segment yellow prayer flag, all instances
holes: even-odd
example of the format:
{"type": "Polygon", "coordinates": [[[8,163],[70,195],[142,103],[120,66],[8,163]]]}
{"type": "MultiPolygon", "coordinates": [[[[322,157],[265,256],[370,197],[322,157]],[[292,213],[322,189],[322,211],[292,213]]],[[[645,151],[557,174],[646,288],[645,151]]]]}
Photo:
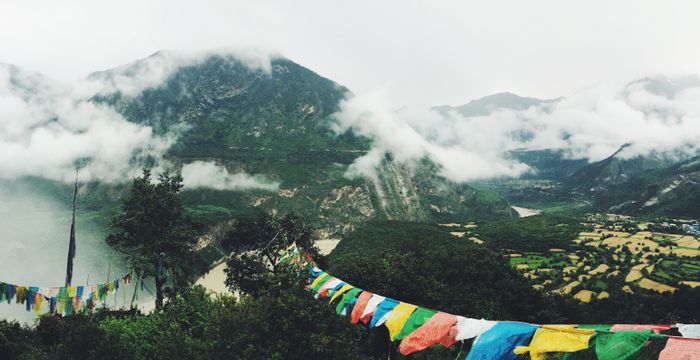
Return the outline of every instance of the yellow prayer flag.
{"type": "Polygon", "coordinates": [[[56,312],[60,314],[64,313],[65,307],[65,302],[63,298],[59,298],[58,297],[57,302],[56,312]]]}
{"type": "Polygon", "coordinates": [[[391,341],[394,341],[396,337],[400,332],[410,316],[415,310],[417,306],[402,302],[401,302],[395,307],[394,307],[388,315],[387,320],[385,324],[389,331],[391,341]]]}
{"type": "Polygon", "coordinates": [[[76,297],[77,289],[75,286],[69,286],[68,289],[68,296],[69,298],[73,298],[76,297]]]}
{"type": "Polygon", "coordinates": [[[33,309],[35,313],[39,313],[41,311],[44,298],[44,296],[40,294],[36,294],[33,306],[33,309]]]}
{"type": "Polygon", "coordinates": [[[546,325],[537,329],[531,341],[529,346],[519,346],[515,348],[515,354],[522,354],[529,351],[531,359],[536,360],[545,360],[544,353],[553,352],[574,352],[587,349],[591,338],[595,333],[594,329],[579,329],[573,328],[573,325],[546,325]]]}
{"type": "Polygon", "coordinates": [[[344,293],[349,290],[353,288],[354,288],[354,286],[347,284],[345,285],[344,285],[338,290],[334,293],[329,302],[330,303],[332,303],[336,298],[344,293]]]}
{"type": "Polygon", "coordinates": [[[309,286],[309,288],[314,288],[320,281],[329,276],[327,273],[321,273],[309,286]]]}

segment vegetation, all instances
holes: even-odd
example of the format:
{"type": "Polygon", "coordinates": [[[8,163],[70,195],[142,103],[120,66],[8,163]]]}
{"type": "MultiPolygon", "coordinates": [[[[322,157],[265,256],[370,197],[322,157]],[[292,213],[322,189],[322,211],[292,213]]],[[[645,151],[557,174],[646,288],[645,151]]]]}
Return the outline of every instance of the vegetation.
{"type": "Polygon", "coordinates": [[[64,317],[43,316],[33,328],[27,328],[5,321],[0,321],[0,354],[9,359],[205,359],[226,358],[247,359],[370,359],[362,345],[367,333],[338,316],[325,304],[314,299],[304,290],[299,280],[288,280],[276,288],[261,292],[256,298],[246,297],[237,302],[232,296],[213,297],[199,287],[187,290],[169,299],[161,311],[145,315],[132,312],[101,311],[64,317]]]}
{"type": "Polygon", "coordinates": [[[572,240],[577,237],[582,228],[578,219],[569,216],[545,215],[500,220],[487,222],[479,227],[478,232],[481,238],[490,249],[509,249],[519,251],[546,251],[552,248],[559,248],[568,249],[572,240]]]}
{"type": "MultiPolygon", "coordinates": [[[[31,328],[0,321],[0,352],[12,359],[72,359],[77,355],[89,359],[150,359],[183,358],[298,359],[321,358],[348,359],[386,359],[390,352],[394,360],[403,358],[388,341],[385,327],[369,331],[360,325],[352,325],[347,318],[337,315],[327,303],[316,299],[304,288],[306,274],[277,270],[263,274],[265,285],[241,292],[240,300],[228,295],[214,296],[197,287],[184,290],[166,300],[162,309],[146,315],[128,311],[99,310],[95,312],[64,317],[44,316],[31,328]]],[[[693,323],[700,319],[700,289],[681,288],[674,294],[659,294],[651,292],[621,293],[610,298],[583,303],[558,295],[539,292],[511,266],[508,259],[467,239],[451,235],[449,228],[428,224],[390,221],[371,223],[361,227],[344,239],[328,258],[324,270],[363,289],[426,307],[477,318],[504,319],[543,323],[693,323]]],[[[293,239],[303,244],[309,229],[302,219],[292,215],[278,217],[260,214],[251,218],[239,219],[226,238],[225,247],[240,252],[256,252],[271,234],[284,233],[283,244],[293,239]]],[[[413,360],[454,358],[460,350],[456,346],[450,349],[436,346],[411,356],[413,360]]],[[[229,282],[241,287],[243,277],[229,271],[229,282]]],[[[468,341],[462,349],[463,353],[471,347],[468,341]]]]}
{"type": "Polygon", "coordinates": [[[174,273],[174,285],[180,280],[188,277],[181,271],[192,256],[192,248],[196,240],[196,228],[184,209],[179,194],[182,188],[182,176],[165,173],[159,176],[158,183],[152,183],[150,170],[145,169],[142,176],[134,179],[129,196],[124,199],[121,212],[115,216],[112,222],[112,233],[107,236],[107,243],[123,252],[127,257],[131,267],[139,277],[155,277],[156,295],[156,308],[162,308],[164,296],[163,289],[167,280],[166,271],[174,273]]]}
{"type": "Polygon", "coordinates": [[[306,253],[314,258],[320,258],[318,250],[313,244],[312,231],[299,217],[293,214],[278,217],[261,211],[256,216],[239,219],[223,240],[223,246],[232,252],[227,262],[226,272],[227,276],[226,284],[232,291],[247,294],[257,294],[263,291],[276,281],[276,276],[282,270],[286,270],[286,266],[280,267],[278,263],[280,253],[293,243],[306,253]]]}

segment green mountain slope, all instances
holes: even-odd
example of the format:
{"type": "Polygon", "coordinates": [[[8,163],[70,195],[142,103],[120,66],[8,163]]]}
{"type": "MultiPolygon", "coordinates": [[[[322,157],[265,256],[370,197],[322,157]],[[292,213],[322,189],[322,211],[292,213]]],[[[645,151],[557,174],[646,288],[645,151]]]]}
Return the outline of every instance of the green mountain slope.
{"type": "Polygon", "coordinates": [[[695,217],[700,216],[700,211],[696,205],[700,199],[700,163],[697,157],[681,161],[673,157],[662,154],[653,154],[628,158],[619,156],[626,146],[623,146],[619,151],[604,160],[583,166],[567,180],[565,189],[578,197],[591,200],[595,209],[602,211],[619,212],[633,214],[657,214],[695,217]]]}
{"type": "MultiPolygon", "coordinates": [[[[507,203],[497,194],[480,191],[466,185],[453,184],[437,176],[435,166],[427,162],[416,168],[410,168],[387,158],[382,165],[377,180],[347,179],[344,174],[349,164],[371,148],[370,141],[348,133],[337,136],[330,128],[332,114],[338,110],[339,103],[348,93],[347,89],[287,59],[281,58],[273,59],[270,72],[248,67],[233,55],[211,55],[198,63],[180,67],[161,85],[146,89],[136,96],[129,96],[118,92],[97,97],[93,101],[109,104],[131,121],[151,125],[159,133],[183,129],[177,142],[168,153],[169,160],[178,165],[198,160],[215,161],[232,172],[242,171],[264,175],[282,184],[278,193],[199,190],[186,191],[185,197],[205,218],[209,212],[234,215],[260,209],[284,212],[295,211],[315,219],[328,236],[351,229],[358,223],[374,218],[421,221],[477,219],[510,215],[507,203]]],[[[138,67],[141,63],[137,62],[120,68],[93,74],[92,79],[111,79],[119,73],[130,73],[129,67],[138,67]]],[[[155,53],[155,57],[170,57],[165,53],[155,53]]]]}

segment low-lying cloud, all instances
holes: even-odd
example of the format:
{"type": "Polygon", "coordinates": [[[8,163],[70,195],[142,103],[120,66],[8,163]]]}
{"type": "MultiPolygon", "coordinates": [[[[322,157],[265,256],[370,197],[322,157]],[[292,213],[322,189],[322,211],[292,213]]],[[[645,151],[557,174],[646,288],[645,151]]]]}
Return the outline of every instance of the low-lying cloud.
{"type": "Polygon", "coordinates": [[[41,75],[24,72],[14,66],[0,65],[0,163],[0,178],[10,179],[26,176],[38,176],[59,181],[69,181],[74,178],[76,166],[82,166],[81,179],[111,182],[123,181],[125,176],[132,173],[132,167],[142,159],[149,157],[161,158],[163,153],[175,142],[175,134],[155,136],[150,127],[138,125],[127,121],[117,112],[105,105],[96,104],[78,96],[71,87],[55,83],[41,75]]]}
{"type": "Polygon", "coordinates": [[[213,162],[196,161],[183,165],[181,172],[184,184],[188,189],[199,188],[208,188],[218,190],[254,190],[275,191],[279,190],[279,182],[272,181],[261,175],[252,175],[242,172],[230,174],[225,167],[220,166],[213,162]]]}
{"type": "Polygon", "coordinates": [[[227,57],[233,61],[239,62],[252,69],[260,70],[269,75],[271,71],[271,60],[280,55],[267,51],[254,48],[230,48],[206,51],[192,52],[170,50],[166,51],[160,51],[146,58],[139,60],[132,64],[125,65],[103,72],[97,72],[91,75],[84,84],[85,91],[101,95],[107,95],[118,92],[124,96],[131,97],[138,95],[144,90],[164,84],[166,80],[180,68],[200,64],[210,57],[215,55],[227,57]]]}
{"type": "Polygon", "coordinates": [[[341,105],[341,109],[335,116],[334,129],[339,133],[349,130],[375,141],[372,150],[352,164],[347,173],[348,177],[373,176],[387,153],[402,163],[416,164],[423,159],[430,159],[440,167],[439,174],[452,181],[461,182],[497,177],[516,177],[530,170],[526,165],[508,158],[507,152],[515,149],[534,150],[551,149],[562,150],[567,158],[595,161],[601,160],[613,154],[625,144],[631,144],[618,155],[626,158],[654,153],[663,156],[687,157],[698,153],[698,139],[700,135],[700,79],[696,76],[668,78],[660,76],[622,84],[608,84],[587,88],[568,97],[519,110],[504,108],[490,109],[485,116],[465,116],[455,111],[443,113],[433,110],[408,107],[395,110],[389,108],[380,92],[349,97],[341,105]]]}
{"type": "MultiPolygon", "coordinates": [[[[123,66],[112,72],[102,72],[84,81],[68,84],[57,83],[41,75],[25,71],[15,66],[0,64],[0,180],[34,176],[68,183],[75,178],[76,167],[80,167],[80,181],[123,182],[139,174],[142,166],[151,166],[156,171],[173,167],[163,156],[187,127],[183,124],[172,126],[167,134],[156,134],[150,126],[130,122],[109,105],[90,101],[94,96],[119,92],[126,96],[135,96],[145,89],[159,86],[181,67],[195,64],[214,54],[222,55],[256,69],[270,72],[270,60],[274,55],[258,50],[220,50],[213,52],[187,54],[160,52],[131,66],[123,66]]],[[[241,174],[228,174],[226,169],[211,164],[199,169],[213,176],[224,176],[220,181],[204,180],[188,172],[193,186],[206,187],[208,183],[213,187],[223,189],[272,189],[275,185],[260,177],[241,174]]]]}

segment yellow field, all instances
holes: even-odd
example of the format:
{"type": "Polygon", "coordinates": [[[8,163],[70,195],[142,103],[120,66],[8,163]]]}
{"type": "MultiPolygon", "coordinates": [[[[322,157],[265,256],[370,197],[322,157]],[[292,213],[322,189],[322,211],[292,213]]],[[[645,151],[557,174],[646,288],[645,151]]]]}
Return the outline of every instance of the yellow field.
{"type": "Polygon", "coordinates": [[[652,235],[652,233],[648,231],[639,231],[641,232],[637,232],[637,233],[630,236],[632,238],[639,238],[643,239],[647,237],[652,235]]]}
{"type": "Polygon", "coordinates": [[[676,292],[677,288],[664,284],[657,282],[647,278],[643,278],[639,281],[638,285],[643,288],[656,291],[661,293],[666,292],[676,292]]]}
{"type": "Polygon", "coordinates": [[[574,281],[561,288],[560,290],[562,293],[567,294],[571,293],[571,292],[573,289],[574,288],[580,284],[580,282],[578,281],[574,281]]]}
{"type": "Polygon", "coordinates": [[[590,302],[593,297],[595,293],[589,290],[581,290],[573,297],[583,302],[590,302]]]}
{"type": "Polygon", "coordinates": [[[607,264],[600,264],[599,266],[589,272],[590,275],[596,275],[601,274],[608,271],[609,267],[607,264]]]}
{"type": "Polygon", "coordinates": [[[676,255],[683,256],[691,257],[700,256],[700,250],[692,249],[681,249],[675,248],[670,252],[676,255]]]}
{"type": "Polygon", "coordinates": [[[692,236],[683,236],[683,237],[675,241],[678,246],[689,247],[696,248],[700,248],[700,241],[696,239],[692,236]]]}
{"type": "Polygon", "coordinates": [[[469,240],[477,244],[481,244],[480,245],[484,243],[484,241],[475,237],[469,237],[469,240]]]}
{"type": "MultiPolygon", "coordinates": [[[[656,264],[668,254],[686,257],[700,256],[700,240],[693,236],[661,233],[648,231],[649,223],[637,224],[641,231],[632,234],[624,231],[625,227],[621,225],[607,228],[600,224],[596,224],[595,219],[581,224],[591,227],[595,230],[580,233],[573,242],[589,246],[594,249],[567,253],[563,248],[549,248],[548,253],[564,253],[554,254],[557,259],[569,260],[571,264],[556,263],[556,270],[565,285],[553,292],[571,296],[582,302],[588,302],[594,299],[610,298],[610,293],[603,291],[599,293],[594,289],[588,290],[588,285],[582,288],[581,283],[588,283],[592,280],[604,280],[607,278],[624,275],[626,284],[622,287],[622,291],[632,294],[635,286],[661,293],[677,291],[676,287],[647,278],[645,274],[652,274],[656,269],[656,264]],[[594,257],[601,254],[613,259],[606,264],[594,257]],[[634,267],[628,268],[629,260],[634,267]],[[659,244],[664,242],[665,246],[659,244]]],[[[529,270],[525,278],[542,280],[541,274],[552,269],[529,270]]],[[[693,287],[700,287],[700,281],[683,280],[679,283],[693,287]]],[[[533,286],[537,289],[544,289],[549,280],[533,286]]],[[[515,267],[522,270],[532,269],[526,264],[520,264],[515,267]]],[[[522,257],[522,254],[512,253],[510,257],[522,257]]],[[[674,282],[683,279],[675,279],[674,282]]]]}
{"type": "Polygon", "coordinates": [[[530,272],[523,274],[525,278],[532,279],[530,280],[535,280],[539,278],[540,277],[530,272]]]}
{"type": "Polygon", "coordinates": [[[632,282],[637,280],[643,277],[643,275],[641,271],[640,270],[632,269],[628,274],[625,279],[625,282],[632,282]]]}
{"type": "Polygon", "coordinates": [[[569,266],[562,269],[564,274],[568,274],[575,273],[578,269],[577,267],[573,266],[569,266]]]}
{"type": "Polygon", "coordinates": [[[463,225],[456,223],[441,223],[440,226],[447,227],[460,227],[463,225]]]}

